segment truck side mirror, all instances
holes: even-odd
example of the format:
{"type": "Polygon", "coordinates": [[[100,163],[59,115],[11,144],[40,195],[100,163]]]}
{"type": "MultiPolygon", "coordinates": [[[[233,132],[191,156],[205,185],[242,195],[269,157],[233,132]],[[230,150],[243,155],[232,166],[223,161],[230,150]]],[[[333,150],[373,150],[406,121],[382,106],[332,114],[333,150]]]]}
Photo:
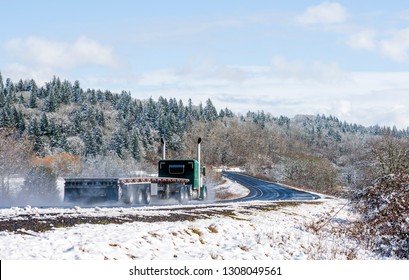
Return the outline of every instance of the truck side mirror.
{"type": "Polygon", "coordinates": [[[206,169],[204,166],[202,170],[202,175],[205,176],[206,176],[206,169]]]}

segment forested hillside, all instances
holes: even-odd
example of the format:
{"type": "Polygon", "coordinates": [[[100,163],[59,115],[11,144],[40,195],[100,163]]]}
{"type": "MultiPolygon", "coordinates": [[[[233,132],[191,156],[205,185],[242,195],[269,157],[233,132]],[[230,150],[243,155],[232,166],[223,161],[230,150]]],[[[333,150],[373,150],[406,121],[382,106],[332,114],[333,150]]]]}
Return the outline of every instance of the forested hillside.
{"type": "Polygon", "coordinates": [[[160,157],[159,138],[166,138],[171,158],[195,157],[195,142],[198,136],[203,138],[203,161],[209,166],[244,166],[250,173],[261,175],[273,180],[331,193],[340,191],[342,186],[350,186],[367,180],[371,150],[377,139],[386,135],[397,141],[408,137],[409,131],[377,126],[369,127],[344,122],[333,116],[312,116],[300,115],[290,119],[284,116],[274,116],[265,112],[249,112],[242,116],[226,108],[216,109],[211,100],[207,99],[204,104],[194,104],[189,99],[186,104],[182,100],[161,98],[142,100],[134,97],[137,93],[126,92],[116,93],[106,90],[81,88],[79,81],[71,82],[55,77],[40,88],[34,80],[4,81],[0,73],[0,122],[2,146],[0,150],[1,162],[0,173],[4,193],[9,175],[27,172],[35,166],[46,165],[58,175],[124,175],[139,169],[150,169],[160,157]]]}

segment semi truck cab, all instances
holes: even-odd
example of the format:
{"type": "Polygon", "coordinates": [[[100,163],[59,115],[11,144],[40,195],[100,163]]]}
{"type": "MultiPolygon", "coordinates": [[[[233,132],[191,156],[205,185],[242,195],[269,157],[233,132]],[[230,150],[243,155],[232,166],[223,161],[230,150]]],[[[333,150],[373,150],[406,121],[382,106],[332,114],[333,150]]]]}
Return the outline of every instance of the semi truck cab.
{"type": "MultiPolygon", "coordinates": [[[[191,185],[194,190],[201,187],[202,184],[201,179],[202,177],[200,173],[200,163],[196,160],[160,160],[158,163],[158,176],[161,177],[180,178],[184,178],[189,179],[188,185],[191,185]]],[[[203,168],[202,173],[204,177],[204,170],[203,168]]]]}

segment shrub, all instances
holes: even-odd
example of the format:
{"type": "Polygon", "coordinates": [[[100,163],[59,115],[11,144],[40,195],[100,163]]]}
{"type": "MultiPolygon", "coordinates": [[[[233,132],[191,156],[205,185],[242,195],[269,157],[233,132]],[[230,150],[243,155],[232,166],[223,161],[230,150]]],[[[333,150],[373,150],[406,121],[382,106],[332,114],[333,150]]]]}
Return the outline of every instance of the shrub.
{"type": "Polygon", "coordinates": [[[298,158],[289,160],[284,166],[286,180],[289,184],[300,186],[311,190],[329,194],[334,194],[337,192],[338,180],[338,171],[328,159],[312,156],[303,155],[298,158]]]}
{"type": "Polygon", "coordinates": [[[355,193],[352,201],[354,207],[361,215],[361,219],[353,225],[354,236],[366,242],[367,246],[377,252],[389,257],[396,257],[402,259],[409,259],[409,175],[401,173],[396,175],[386,175],[376,180],[373,185],[363,188],[355,193]]]}

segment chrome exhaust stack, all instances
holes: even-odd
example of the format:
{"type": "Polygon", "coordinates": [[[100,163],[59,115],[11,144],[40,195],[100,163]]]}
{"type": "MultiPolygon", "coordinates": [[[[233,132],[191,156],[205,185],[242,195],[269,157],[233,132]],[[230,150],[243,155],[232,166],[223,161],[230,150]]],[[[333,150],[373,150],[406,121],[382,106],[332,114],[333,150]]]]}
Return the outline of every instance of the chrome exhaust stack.
{"type": "Polygon", "coordinates": [[[165,138],[161,138],[160,140],[162,144],[162,160],[165,160],[166,158],[166,143],[164,139],[165,138]]]}
{"type": "Polygon", "coordinates": [[[201,153],[200,146],[202,139],[200,138],[198,138],[197,145],[197,159],[198,163],[199,179],[199,189],[203,188],[202,187],[202,181],[201,164],[201,153]]]}

